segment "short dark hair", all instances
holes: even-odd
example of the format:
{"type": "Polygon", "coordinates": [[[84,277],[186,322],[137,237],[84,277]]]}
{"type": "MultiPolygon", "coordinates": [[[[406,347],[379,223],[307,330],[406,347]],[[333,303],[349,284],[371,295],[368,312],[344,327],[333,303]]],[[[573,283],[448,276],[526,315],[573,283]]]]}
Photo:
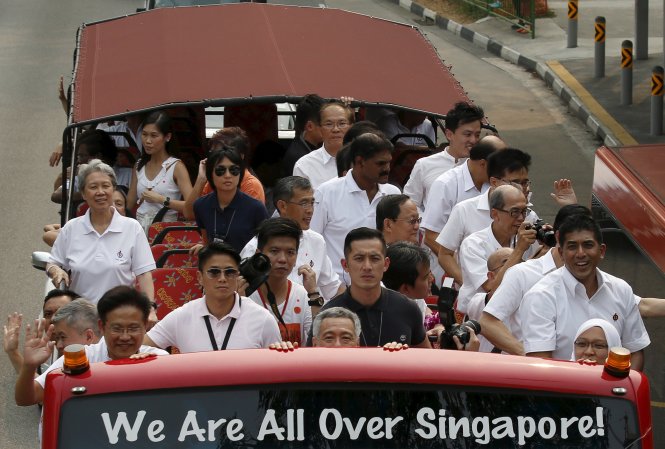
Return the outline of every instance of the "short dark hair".
{"type": "Polygon", "coordinates": [[[491,144],[484,142],[479,142],[472,147],[469,154],[469,159],[474,161],[483,160],[487,160],[490,155],[496,152],[496,148],[491,144]]]}
{"type": "Polygon", "coordinates": [[[344,176],[344,172],[348,172],[352,166],[352,162],[350,159],[350,144],[345,144],[337,153],[335,159],[336,159],[337,173],[338,177],[344,176]]]}
{"type": "Polygon", "coordinates": [[[238,187],[239,188],[244,176],[245,166],[244,160],[236,149],[230,146],[222,146],[222,148],[211,151],[206,162],[206,178],[212,189],[214,192],[216,190],[214,182],[214,169],[224,158],[228,158],[232,163],[240,167],[240,171],[238,187]]]}
{"type": "Polygon", "coordinates": [[[114,166],[117,160],[118,151],[114,141],[108,133],[102,130],[96,129],[92,129],[84,132],[77,138],[76,143],[77,152],[79,147],[85,143],[89,159],[99,159],[111,166],[114,166]]]}
{"type": "Polygon", "coordinates": [[[216,255],[226,255],[232,258],[239,267],[241,258],[238,252],[230,245],[226,243],[213,241],[209,243],[198,253],[198,270],[202,272],[205,265],[209,259],[216,255]]]}
{"type": "Polygon", "coordinates": [[[329,99],[324,101],[319,110],[317,118],[317,123],[321,126],[321,115],[323,111],[329,107],[334,106],[338,106],[344,109],[347,114],[347,117],[350,123],[353,123],[355,118],[354,115],[354,111],[340,100],[336,99],[329,99]]]}
{"type": "Polygon", "coordinates": [[[382,243],[383,253],[385,254],[386,243],[384,238],[381,232],[375,229],[370,228],[366,227],[361,227],[352,230],[346,235],[343,249],[345,258],[347,258],[350,251],[352,243],[356,241],[367,240],[378,240],[382,243]]]}
{"type": "Polygon", "coordinates": [[[44,305],[51,299],[55,297],[65,296],[69,297],[72,301],[81,297],[80,295],[70,290],[52,289],[47,294],[44,299],[44,305]]]}
{"type": "Polygon", "coordinates": [[[419,267],[424,266],[429,267],[429,255],[424,249],[410,242],[396,242],[387,248],[386,256],[390,259],[390,264],[383,277],[383,282],[386,287],[393,290],[398,290],[403,285],[414,286],[419,274],[418,271],[419,267]]]}
{"type": "Polygon", "coordinates": [[[356,158],[360,157],[366,160],[370,159],[377,154],[387,151],[392,152],[394,148],[392,143],[387,138],[370,133],[366,133],[357,137],[351,142],[349,151],[350,161],[355,165],[356,158]]]}
{"type": "Polygon", "coordinates": [[[410,200],[409,196],[404,194],[391,194],[383,197],[376,206],[376,229],[383,232],[384,222],[385,219],[390,219],[394,220],[398,218],[401,207],[406,201],[410,200]]]}
{"type": "Polygon", "coordinates": [[[454,106],[446,115],[445,122],[446,129],[447,129],[453,132],[460,126],[469,123],[483,120],[485,116],[483,109],[479,107],[466,102],[457,102],[454,106]]]}
{"type": "Polygon", "coordinates": [[[602,233],[599,226],[593,218],[584,214],[574,214],[569,217],[560,224],[558,237],[559,245],[563,247],[569,234],[579,231],[588,231],[592,232],[597,243],[602,245],[603,241],[602,233]]]}
{"type": "Polygon", "coordinates": [[[352,142],[355,138],[363,134],[368,133],[375,134],[382,137],[385,137],[385,135],[375,123],[367,120],[363,120],[355,123],[349,128],[343,138],[343,144],[348,144],[352,142]]]}
{"type": "Polygon", "coordinates": [[[277,208],[277,202],[281,200],[284,201],[288,201],[293,197],[295,189],[306,190],[312,190],[311,182],[306,178],[299,176],[288,176],[279,179],[275,184],[272,191],[273,197],[273,203],[276,210],[277,208]]]}
{"type": "Polygon", "coordinates": [[[294,129],[295,129],[296,136],[300,135],[304,130],[307,122],[310,121],[317,123],[319,119],[319,111],[324,102],[323,98],[316,94],[307,94],[301,99],[296,108],[294,129]]]}
{"type": "Polygon", "coordinates": [[[562,223],[572,216],[580,214],[592,217],[592,213],[589,208],[578,204],[573,204],[569,205],[566,205],[560,208],[560,209],[556,215],[553,225],[553,230],[556,232],[561,227],[562,223]]]}
{"type": "Polygon", "coordinates": [[[118,286],[109,290],[102,296],[97,304],[97,309],[99,317],[103,324],[106,323],[108,314],[118,308],[125,306],[130,306],[135,307],[140,310],[143,317],[143,321],[147,322],[151,309],[151,303],[145,294],[129,286],[118,286]]]}
{"type": "Polygon", "coordinates": [[[524,169],[528,170],[531,163],[531,156],[527,153],[521,150],[514,148],[506,148],[506,149],[494,152],[487,158],[488,162],[487,167],[488,178],[492,177],[500,179],[504,177],[507,172],[512,172],[524,169]]]}
{"type": "Polygon", "coordinates": [[[296,251],[299,247],[300,240],[302,236],[302,231],[297,222],[292,219],[283,217],[277,217],[268,219],[262,222],[257,229],[257,248],[260,252],[267,245],[269,240],[276,237],[283,237],[295,239],[296,244],[296,251]]]}
{"type": "Polygon", "coordinates": [[[247,133],[242,128],[235,126],[230,127],[224,127],[215,132],[208,142],[208,147],[210,151],[214,151],[220,147],[227,146],[233,148],[243,157],[249,149],[250,145],[249,139],[247,133]]]}

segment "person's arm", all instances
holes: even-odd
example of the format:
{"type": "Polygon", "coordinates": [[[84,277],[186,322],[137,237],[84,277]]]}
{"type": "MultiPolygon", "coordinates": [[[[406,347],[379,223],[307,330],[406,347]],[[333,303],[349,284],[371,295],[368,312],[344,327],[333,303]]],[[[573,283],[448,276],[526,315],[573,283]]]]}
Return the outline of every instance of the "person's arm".
{"type": "Polygon", "coordinates": [[[457,260],[456,260],[454,251],[452,251],[445,247],[441,246],[438,255],[438,259],[439,263],[444,270],[447,277],[452,277],[458,285],[462,285],[463,281],[462,271],[457,260]]]}
{"type": "Polygon", "coordinates": [[[143,338],[143,345],[154,347],[158,347],[153,340],[149,337],[147,333],[146,333],[143,338]]]}
{"type": "Polygon", "coordinates": [[[522,343],[514,337],[502,321],[487,312],[483,312],[479,321],[482,331],[482,335],[496,347],[510,354],[517,355],[525,355],[524,349],[522,343]]]}
{"type": "MultiPolygon", "coordinates": [[[[552,291],[551,284],[547,284],[545,288],[534,287],[526,294],[518,311],[522,325],[524,350],[527,356],[536,357],[552,358],[557,343],[556,330],[556,309],[557,291],[552,291]]],[[[573,351],[571,347],[569,352],[573,351]]]]}
{"type": "Polygon", "coordinates": [[[665,317],[665,299],[661,298],[642,298],[639,304],[639,311],[642,318],[665,317]]]}
{"type": "Polygon", "coordinates": [[[205,172],[206,170],[206,164],[207,158],[200,161],[196,180],[192,189],[190,190],[188,195],[182,195],[185,200],[182,213],[188,221],[195,218],[194,203],[201,195],[207,181],[205,172]]]}
{"type": "Polygon", "coordinates": [[[552,199],[556,202],[559,207],[562,207],[566,205],[579,204],[574,190],[572,186],[572,181],[568,179],[560,179],[554,182],[554,191],[550,194],[552,199]]]}
{"type": "Polygon", "coordinates": [[[150,301],[154,301],[154,286],[151,272],[149,271],[139,275],[136,278],[139,286],[139,290],[147,296],[150,301]]]}
{"type": "Polygon", "coordinates": [[[440,233],[432,231],[428,229],[425,229],[424,242],[426,245],[433,253],[438,254],[441,247],[436,241],[440,233]]]}
{"type": "Polygon", "coordinates": [[[643,350],[638,350],[640,351],[632,352],[631,355],[631,369],[633,369],[639,371],[643,371],[645,359],[643,350]]]}
{"type": "Polygon", "coordinates": [[[490,280],[485,281],[482,286],[484,290],[488,292],[495,291],[500,285],[507,270],[522,261],[524,254],[536,240],[536,231],[533,229],[526,229],[527,223],[523,222],[518,231],[517,241],[514,249],[506,262],[498,271],[496,275],[490,280]]]}
{"type": "Polygon", "coordinates": [[[52,247],[54,244],[59,234],[60,230],[60,224],[54,224],[52,225],[46,225],[44,228],[44,233],[42,237],[43,241],[48,245],[52,247]]]}
{"type": "Polygon", "coordinates": [[[23,364],[23,358],[19,350],[19,336],[22,323],[22,315],[15,312],[8,316],[7,323],[4,327],[3,349],[8,356],[16,373],[19,373],[23,364]]]}
{"type": "Polygon", "coordinates": [[[26,334],[23,355],[23,364],[19,372],[15,385],[15,401],[18,406],[27,406],[36,404],[42,402],[43,398],[43,389],[41,385],[35,381],[35,375],[38,367],[50,357],[54,349],[55,343],[51,341],[51,337],[53,330],[53,324],[44,333],[45,323],[44,319],[35,320],[35,324],[33,329],[30,325],[26,326],[26,334]]]}
{"type": "Polygon", "coordinates": [[[178,161],[175,166],[173,175],[174,181],[177,185],[181,193],[183,200],[171,200],[169,204],[169,208],[178,211],[184,215],[185,210],[186,198],[188,198],[192,190],[192,186],[189,174],[184,164],[180,161],[178,161]]]}
{"type": "Polygon", "coordinates": [[[132,169],[132,174],[129,188],[127,196],[127,210],[133,211],[136,206],[138,201],[137,192],[137,170],[135,165],[132,169]]]}
{"type": "Polygon", "coordinates": [[[69,277],[66,271],[57,265],[53,263],[47,263],[46,268],[46,272],[47,276],[51,279],[53,284],[56,288],[60,288],[61,283],[64,283],[68,287],[70,283],[69,277]]]}

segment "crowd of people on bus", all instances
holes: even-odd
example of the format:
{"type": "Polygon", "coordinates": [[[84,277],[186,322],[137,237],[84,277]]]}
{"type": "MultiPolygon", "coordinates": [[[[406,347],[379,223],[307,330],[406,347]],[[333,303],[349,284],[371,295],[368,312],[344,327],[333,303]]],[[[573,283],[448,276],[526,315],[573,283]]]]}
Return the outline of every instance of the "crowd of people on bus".
{"type": "MultiPolygon", "coordinates": [[[[4,348],[18,374],[15,395],[19,406],[41,402],[46,372],[63,365],[57,357],[68,343],[85,344],[90,362],[181,352],[260,348],[288,351],[307,345],[326,347],[383,347],[389,350],[438,347],[444,327],[435,297],[454,293],[458,314],[480,322],[480,335],[468,327],[468,342],[452,337],[458,349],[603,363],[611,346],[623,346],[632,353],[632,367],[641,370],[644,365],[644,350],[650,342],[641,316],[665,316],[665,300],[637,297],[626,282],[597,268],[606,253],[602,233],[587,207],[579,205],[570,179],[555,180],[552,198],[560,208],[552,225],[541,223],[531,201],[530,155],[492,135],[480,137],[485,112],[475,104],[459,103],[446,114],[444,134],[448,142],[417,161],[403,189],[388,182],[394,151],[421,149],[436,139],[433,124],[422,113],[385,111],[375,119],[356,122],[354,110],[345,102],[307,95],[296,110],[296,135],[283,160],[280,179],[268,190],[247,166],[249,138],[240,127],[223,128],[211,138],[207,158],[200,162],[193,186],[184,163],[172,153],[173,128],[167,112],[156,111],[130,126],[141,153],[128,173],[118,166],[114,142],[99,128],[86,131],[77,140],[78,159],[72,177],[73,199],[85,203],[84,212],[61,227],[49,226],[44,238],[53,248],[45,271],[56,288],[45,297],[42,317],[26,327],[22,353],[18,344],[23,315],[10,314],[4,329],[4,348]],[[152,272],[156,266],[146,234],[153,221],[176,221],[179,216],[196,222],[204,241],[189,250],[198,256],[197,279],[205,293],[156,321],[152,272]],[[241,259],[263,254],[271,264],[263,282],[251,290],[241,271],[241,259]]],[[[58,179],[54,199],[61,185],[69,180],[58,179]]]]}

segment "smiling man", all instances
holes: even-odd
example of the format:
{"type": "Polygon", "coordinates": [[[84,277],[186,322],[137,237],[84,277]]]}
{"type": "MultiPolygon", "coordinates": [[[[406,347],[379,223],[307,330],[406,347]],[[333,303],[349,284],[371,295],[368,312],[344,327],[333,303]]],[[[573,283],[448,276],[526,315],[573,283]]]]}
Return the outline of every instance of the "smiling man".
{"type": "Polygon", "coordinates": [[[631,287],[624,281],[598,269],[598,265],[604,257],[606,249],[600,229],[593,219],[585,215],[574,215],[565,221],[559,229],[557,250],[564,260],[564,266],[547,275],[526,293],[519,311],[522,327],[525,351],[528,356],[553,358],[566,360],[570,358],[570,352],[577,329],[588,319],[597,318],[603,319],[614,325],[621,337],[621,345],[632,352],[631,364],[634,369],[641,370],[644,365],[643,349],[651,343],[643,323],[631,287]]]}

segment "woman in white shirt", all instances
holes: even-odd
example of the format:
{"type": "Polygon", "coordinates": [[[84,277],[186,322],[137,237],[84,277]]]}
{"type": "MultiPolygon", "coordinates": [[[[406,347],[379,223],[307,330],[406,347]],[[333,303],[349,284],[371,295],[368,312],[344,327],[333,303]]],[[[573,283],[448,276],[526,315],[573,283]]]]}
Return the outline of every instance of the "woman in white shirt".
{"type": "Polygon", "coordinates": [[[159,212],[166,207],[166,213],[160,221],[177,221],[177,212],[182,212],[184,208],[184,200],[193,188],[188,173],[184,163],[171,155],[170,142],[172,138],[172,127],[170,118],[165,112],[157,111],[148,115],[144,122],[141,136],[143,148],[143,153],[139,159],[134,170],[128,196],[128,205],[131,210],[138,204],[136,218],[142,226],[146,232],[159,212]]]}

